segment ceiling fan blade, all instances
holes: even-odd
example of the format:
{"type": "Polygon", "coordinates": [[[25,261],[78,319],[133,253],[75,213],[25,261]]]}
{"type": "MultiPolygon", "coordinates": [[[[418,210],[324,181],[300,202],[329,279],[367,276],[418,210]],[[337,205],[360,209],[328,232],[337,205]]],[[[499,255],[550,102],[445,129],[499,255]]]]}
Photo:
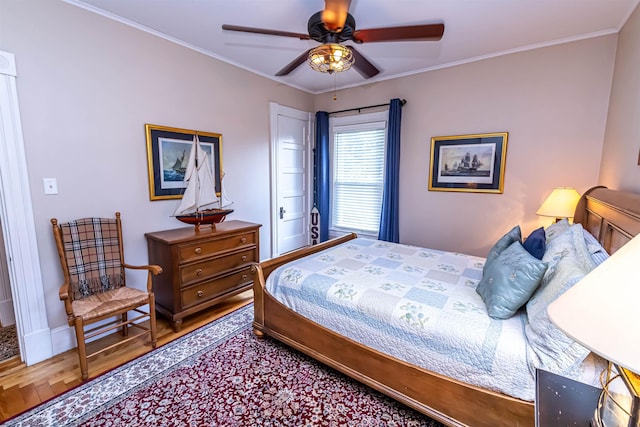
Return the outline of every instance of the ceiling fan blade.
{"type": "Polygon", "coordinates": [[[295,69],[302,64],[306,62],[309,55],[309,50],[307,50],[275,74],[275,76],[282,76],[287,75],[295,69]]]}
{"type": "Polygon", "coordinates": [[[289,37],[298,38],[302,40],[311,40],[310,36],[307,34],[297,33],[275,30],[257,28],[223,24],[221,29],[225,30],[243,32],[260,34],[289,37]]]}
{"type": "Polygon", "coordinates": [[[322,21],[326,29],[332,32],[341,32],[345,24],[351,1],[352,0],[325,0],[325,7],[322,13],[322,21]]]}
{"type": "Polygon", "coordinates": [[[437,41],[442,38],[444,31],[444,24],[440,23],[436,24],[431,24],[407,26],[368,29],[360,30],[356,30],[353,35],[353,39],[356,43],[371,42],[411,41],[417,40],[437,41]]]}
{"type": "Polygon", "coordinates": [[[351,50],[353,54],[355,60],[354,61],[353,67],[366,79],[370,78],[378,74],[379,70],[360,53],[352,46],[348,46],[351,50]]]}

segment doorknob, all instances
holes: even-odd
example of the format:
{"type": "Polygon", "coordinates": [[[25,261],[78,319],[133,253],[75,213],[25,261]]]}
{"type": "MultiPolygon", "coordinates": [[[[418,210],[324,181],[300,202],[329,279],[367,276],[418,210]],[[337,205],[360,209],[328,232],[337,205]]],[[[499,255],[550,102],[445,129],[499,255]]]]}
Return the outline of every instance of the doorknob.
{"type": "Polygon", "coordinates": [[[283,219],[284,215],[284,213],[287,211],[282,207],[279,208],[279,213],[280,219],[283,219]]]}

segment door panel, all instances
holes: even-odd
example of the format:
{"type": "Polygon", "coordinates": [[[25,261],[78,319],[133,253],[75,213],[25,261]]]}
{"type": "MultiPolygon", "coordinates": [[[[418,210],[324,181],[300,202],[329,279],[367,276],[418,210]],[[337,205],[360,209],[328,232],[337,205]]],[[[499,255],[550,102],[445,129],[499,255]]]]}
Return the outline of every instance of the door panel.
{"type": "Polygon", "coordinates": [[[273,257],[309,244],[309,222],[311,170],[309,166],[310,160],[310,114],[305,112],[276,105],[276,113],[272,112],[272,124],[275,128],[272,133],[274,160],[272,165],[274,169],[272,186],[275,190],[273,216],[273,257]]]}

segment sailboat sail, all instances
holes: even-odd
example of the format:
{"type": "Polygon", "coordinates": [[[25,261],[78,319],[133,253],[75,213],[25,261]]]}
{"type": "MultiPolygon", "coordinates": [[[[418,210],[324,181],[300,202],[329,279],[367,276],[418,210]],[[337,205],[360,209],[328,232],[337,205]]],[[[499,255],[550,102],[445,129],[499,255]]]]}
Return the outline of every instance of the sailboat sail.
{"type": "Polygon", "coordinates": [[[225,175],[223,172],[221,180],[221,189],[220,204],[220,208],[224,208],[232,205],[234,201],[231,201],[226,193],[224,184],[223,183],[225,175]]]}
{"type": "Polygon", "coordinates": [[[217,202],[215,187],[215,181],[209,163],[208,154],[201,148],[198,136],[196,134],[190,153],[185,174],[185,181],[187,181],[187,187],[180,203],[174,215],[180,215],[187,214],[199,211],[203,207],[217,202]]]}
{"type": "Polygon", "coordinates": [[[194,225],[198,232],[200,224],[210,225],[215,230],[215,224],[224,221],[227,215],[233,212],[233,209],[227,209],[222,207],[232,203],[226,196],[222,188],[220,201],[216,196],[215,181],[209,156],[201,147],[197,133],[194,138],[185,172],[186,190],[174,214],[177,219],[185,223],[194,225]],[[220,207],[213,207],[214,203],[220,207]]]}

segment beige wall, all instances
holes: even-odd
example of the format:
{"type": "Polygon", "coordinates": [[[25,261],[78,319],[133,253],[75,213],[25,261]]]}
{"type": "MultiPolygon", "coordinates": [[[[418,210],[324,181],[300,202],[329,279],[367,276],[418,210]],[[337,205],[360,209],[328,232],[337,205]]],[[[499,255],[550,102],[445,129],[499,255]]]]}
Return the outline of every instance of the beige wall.
{"type": "Polygon", "coordinates": [[[612,89],[600,175],[600,183],[610,188],[640,192],[640,43],[640,5],[628,20],[620,33],[615,64],[614,80],[612,89]]]}
{"type": "Polygon", "coordinates": [[[492,244],[513,225],[520,224],[524,234],[543,224],[534,213],[555,186],[572,186],[581,192],[597,184],[616,44],[616,35],[597,38],[514,54],[403,78],[368,85],[337,92],[338,101],[332,101],[332,94],[317,95],[315,109],[331,111],[385,102],[391,98],[405,98],[409,102],[403,109],[402,126],[400,212],[400,238],[402,242],[446,250],[453,250],[484,256],[492,244]],[[504,188],[504,194],[438,192],[428,191],[428,180],[431,137],[509,131],[504,188]]]}
{"type": "MultiPolygon", "coordinates": [[[[15,54],[18,71],[18,89],[29,177],[49,323],[52,329],[66,324],[63,306],[56,295],[62,279],[49,221],[52,216],[67,220],[84,216],[112,216],[116,210],[122,211],[127,261],[133,264],[147,264],[147,251],[144,233],[182,226],[171,215],[177,205],[175,200],[150,202],[149,197],[144,123],[215,132],[223,134],[223,160],[226,188],[236,211],[229,217],[261,223],[261,250],[266,257],[269,253],[269,101],[308,111],[312,108],[312,95],[287,87],[151,35],[59,1],[29,1],[3,0],[0,5],[0,49],[15,54]],[[58,178],[59,195],[43,195],[44,177],[58,178]]],[[[141,286],[142,276],[135,276],[134,284],[141,286]]]]}

